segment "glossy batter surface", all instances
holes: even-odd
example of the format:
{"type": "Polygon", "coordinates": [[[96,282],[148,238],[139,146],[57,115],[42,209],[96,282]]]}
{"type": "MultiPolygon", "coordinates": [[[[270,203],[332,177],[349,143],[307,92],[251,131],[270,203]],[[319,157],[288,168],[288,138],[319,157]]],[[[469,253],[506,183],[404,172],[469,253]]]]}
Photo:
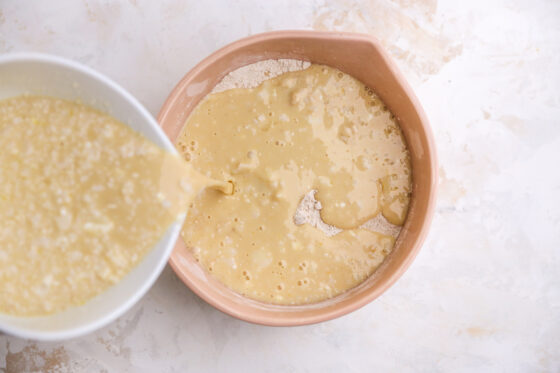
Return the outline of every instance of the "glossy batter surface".
{"type": "Polygon", "coordinates": [[[184,213],[197,188],[196,177],[182,159],[163,150],[112,117],[80,104],[47,97],[21,97],[0,101],[0,312],[21,316],[43,315],[63,310],[68,307],[82,304],[118,281],[138,263],[180,213],[184,213]]]}
{"type": "Polygon", "coordinates": [[[223,196],[214,191],[207,191],[194,201],[182,233],[185,241],[201,264],[227,286],[251,298],[281,304],[300,304],[318,301],[334,296],[359,284],[374,271],[390,251],[394,243],[394,238],[359,228],[363,223],[381,213],[393,224],[402,225],[406,216],[411,185],[410,167],[407,149],[397,122],[374,93],[357,80],[333,68],[313,64],[305,70],[283,74],[252,89],[233,89],[207,96],[191,114],[177,143],[178,148],[194,168],[214,178],[235,181],[235,193],[231,196],[223,196]],[[293,216],[302,197],[312,189],[317,190],[316,197],[322,206],[321,217],[326,223],[346,230],[331,237],[309,225],[295,226],[293,216]]]}

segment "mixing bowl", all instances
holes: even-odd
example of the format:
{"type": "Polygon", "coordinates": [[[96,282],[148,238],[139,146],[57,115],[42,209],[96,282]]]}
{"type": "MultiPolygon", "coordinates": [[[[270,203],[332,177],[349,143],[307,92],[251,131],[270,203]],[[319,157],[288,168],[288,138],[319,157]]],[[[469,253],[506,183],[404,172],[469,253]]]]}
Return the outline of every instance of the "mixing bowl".
{"type": "MultiPolygon", "coordinates": [[[[72,61],[48,55],[31,53],[0,55],[0,99],[25,94],[45,95],[72,100],[78,100],[111,115],[136,130],[161,147],[171,152],[175,152],[174,148],[148,111],[134,98],[122,88],[98,72],[72,61]]],[[[0,331],[26,338],[41,340],[57,340],[80,336],[102,327],[118,317],[129,309],[144,295],[154,282],[166,264],[183,222],[178,220],[167,231],[161,239],[139,264],[117,284],[82,306],[71,308],[63,312],[43,317],[17,317],[0,314],[0,331]]]]}
{"type": "Polygon", "coordinates": [[[357,34],[306,31],[283,31],[257,35],[234,42],[209,56],[187,73],[170,94],[159,113],[158,121],[171,140],[175,141],[189,115],[196,106],[226,74],[243,66],[263,60],[287,58],[303,60],[332,66],[358,79],[374,90],[398,119],[409,148],[413,173],[413,191],[407,218],[393,250],[376,272],[360,285],[334,298],[312,304],[296,306],[283,306],[264,303],[244,297],[226,287],[200,267],[182,240],[178,240],[170,259],[171,266],[184,283],[203,299],[220,310],[240,319],[265,325],[284,326],[310,324],[335,318],[357,309],[378,297],[398,279],[410,265],[420,248],[427,234],[434,210],[437,180],[437,165],[435,147],[428,121],[416,97],[395,64],[377,41],[369,36],[357,34]]]}

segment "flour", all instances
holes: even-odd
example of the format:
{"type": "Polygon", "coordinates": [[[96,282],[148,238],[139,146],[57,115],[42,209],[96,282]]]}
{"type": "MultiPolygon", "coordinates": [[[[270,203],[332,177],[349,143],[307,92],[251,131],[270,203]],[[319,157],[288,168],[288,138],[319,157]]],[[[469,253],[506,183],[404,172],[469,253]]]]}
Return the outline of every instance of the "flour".
{"type": "MultiPolygon", "coordinates": [[[[310,62],[291,59],[283,59],[275,60],[271,59],[262,61],[242,67],[231,72],[224,77],[213,89],[211,93],[216,93],[237,88],[253,88],[258,86],[264,81],[288,72],[303,70],[310,66],[310,62]]],[[[312,190],[304,195],[294,214],[294,223],[297,225],[308,224],[322,231],[328,236],[333,236],[343,231],[340,228],[327,224],[321,219],[320,212],[322,208],[321,202],[315,199],[316,190],[312,190]]],[[[384,218],[382,214],[379,214],[365,223],[360,227],[368,230],[397,238],[402,227],[391,224],[384,218]]]]}
{"type": "Polygon", "coordinates": [[[236,88],[252,88],[256,87],[266,80],[271,79],[287,72],[303,70],[309,67],[310,63],[305,61],[290,59],[280,59],[276,60],[270,59],[248,65],[235,70],[226,75],[213,89],[211,93],[215,93],[236,88]]]}
{"type": "Polygon", "coordinates": [[[396,239],[401,231],[401,227],[396,225],[391,224],[380,212],[378,215],[362,224],[361,228],[367,229],[374,232],[380,233],[386,235],[391,236],[396,239]]]}
{"type": "Polygon", "coordinates": [[[294,214],[294,223],[297,225],[301,225],[306,223],[319,229],[324,232],[328,236],[333,236],[343,231],[341,229],[323,222],[320,216],[320,211],[322,208],[321,202],[315,199],[315,194],[318,190],[312,190],[304,195],[294,214]]]}
{"type": "MultiPolygon", "coordinates": [[[[321,202],[316,200],[315,197],[317,190],[312,190],[304,195],[294,214],[294,223],[297,225],[301,225],[306,223],[322,231],[328,236],[333,236],[343,231],[341,229],[325,223],[321,218],[320,211],[322,208],[321,202]]],[[[378,214],[377,216],[369,220],[360,226],[360,227],[368,230],[397,238],[402,227],[391,224],[384,218],[382,214],[378,214]]]]}

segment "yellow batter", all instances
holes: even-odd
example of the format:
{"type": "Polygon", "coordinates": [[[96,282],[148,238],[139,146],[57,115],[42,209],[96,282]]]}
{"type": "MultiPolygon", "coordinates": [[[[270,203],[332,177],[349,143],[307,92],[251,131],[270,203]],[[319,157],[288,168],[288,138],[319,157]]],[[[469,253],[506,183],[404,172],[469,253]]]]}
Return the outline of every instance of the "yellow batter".
{"type": "Polygon", "coordinates": [[[21,316],[42,315],[60,311],[70,306],[82,304],[118,281],[136,265],[179,215],[184,213],[195,194],[212,181],[202,177],[180,158],[164,151],[114,118],[80,104],[52,98],[31,96],[0,100],[0,312],[21,316]]]}
{"type": "Polygon", "coordinates": [[[191,114],[177,143],[178,148],[194,168],[215,179],[234,180],[236,190],[232,196],[225,196],[211,190],[204,191],[193,203],[182,232],[183,238],[201,264],[228,287],[251,298],[279,304],[300,304],[319,301],[336,295],[355,286],[371,275],[390,251],[394,243],[394,238],[360,228],[363,223],[381,213],[391,224],[402,225],[406,216],[411,188],[411,173],[408,152],[400,129],[394,117],[372,91],[355,79],[333,68],[313,64],[309,69],[284,74],[251,89],[233,89],[207,96],[191,114]],[[327,223],[346,230],[332,237],[309,225],[296,226],[292,218],[303,195],[313,189],[317,190],[316,197],[322,206],[321,217],[327,223]]]}

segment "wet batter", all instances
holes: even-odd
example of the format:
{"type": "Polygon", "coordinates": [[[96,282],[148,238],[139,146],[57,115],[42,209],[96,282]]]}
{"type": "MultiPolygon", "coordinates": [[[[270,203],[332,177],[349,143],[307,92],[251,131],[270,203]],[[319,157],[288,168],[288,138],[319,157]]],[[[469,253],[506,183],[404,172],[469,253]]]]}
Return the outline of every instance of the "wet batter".
{"type": "Polygon", "coordinates": [[[35,316],[53,313],[84,303],[117,282],[137,264],[179,215],[184,213],[193,197],[201,189],[209,185],[226,190],[231,185],[210,180],[195,171],[179,157],[165,151],[114,118],[81,104],[48,97],[23,96],[0,101],[0,312],[20,316],[35,316]]]}
{"type": "Polygon", "coordinates": [[[395,245],[392,237],[360,228],[363,223],[379,214],[395,225],[402,225],[406,217],[411,189],[411,172],[408,151],[397,121],[376,95],[359,81],[331,67],[312,64],[308,69],[284,74],[250,89],[233,89],[207,96],[195,109],[188,119],[177,144],[178,148],[194,168],[215,179],[234,180],[236,190],[232,196],[224,196],[210,189],[203,193],[192,204],[182,234],[185,241],[200,264],[226,285],[239,293],[258,300],[282,304],[300,304],[319,301],[339,294],[359,284],[375,270],[395,245]],[[311,190],[317,190],[316,197],[322,206],[321,216],[325,223],[345,230],[331,237],[309,225],[295,225],[293,216],[303,196],[311,190]]]}

